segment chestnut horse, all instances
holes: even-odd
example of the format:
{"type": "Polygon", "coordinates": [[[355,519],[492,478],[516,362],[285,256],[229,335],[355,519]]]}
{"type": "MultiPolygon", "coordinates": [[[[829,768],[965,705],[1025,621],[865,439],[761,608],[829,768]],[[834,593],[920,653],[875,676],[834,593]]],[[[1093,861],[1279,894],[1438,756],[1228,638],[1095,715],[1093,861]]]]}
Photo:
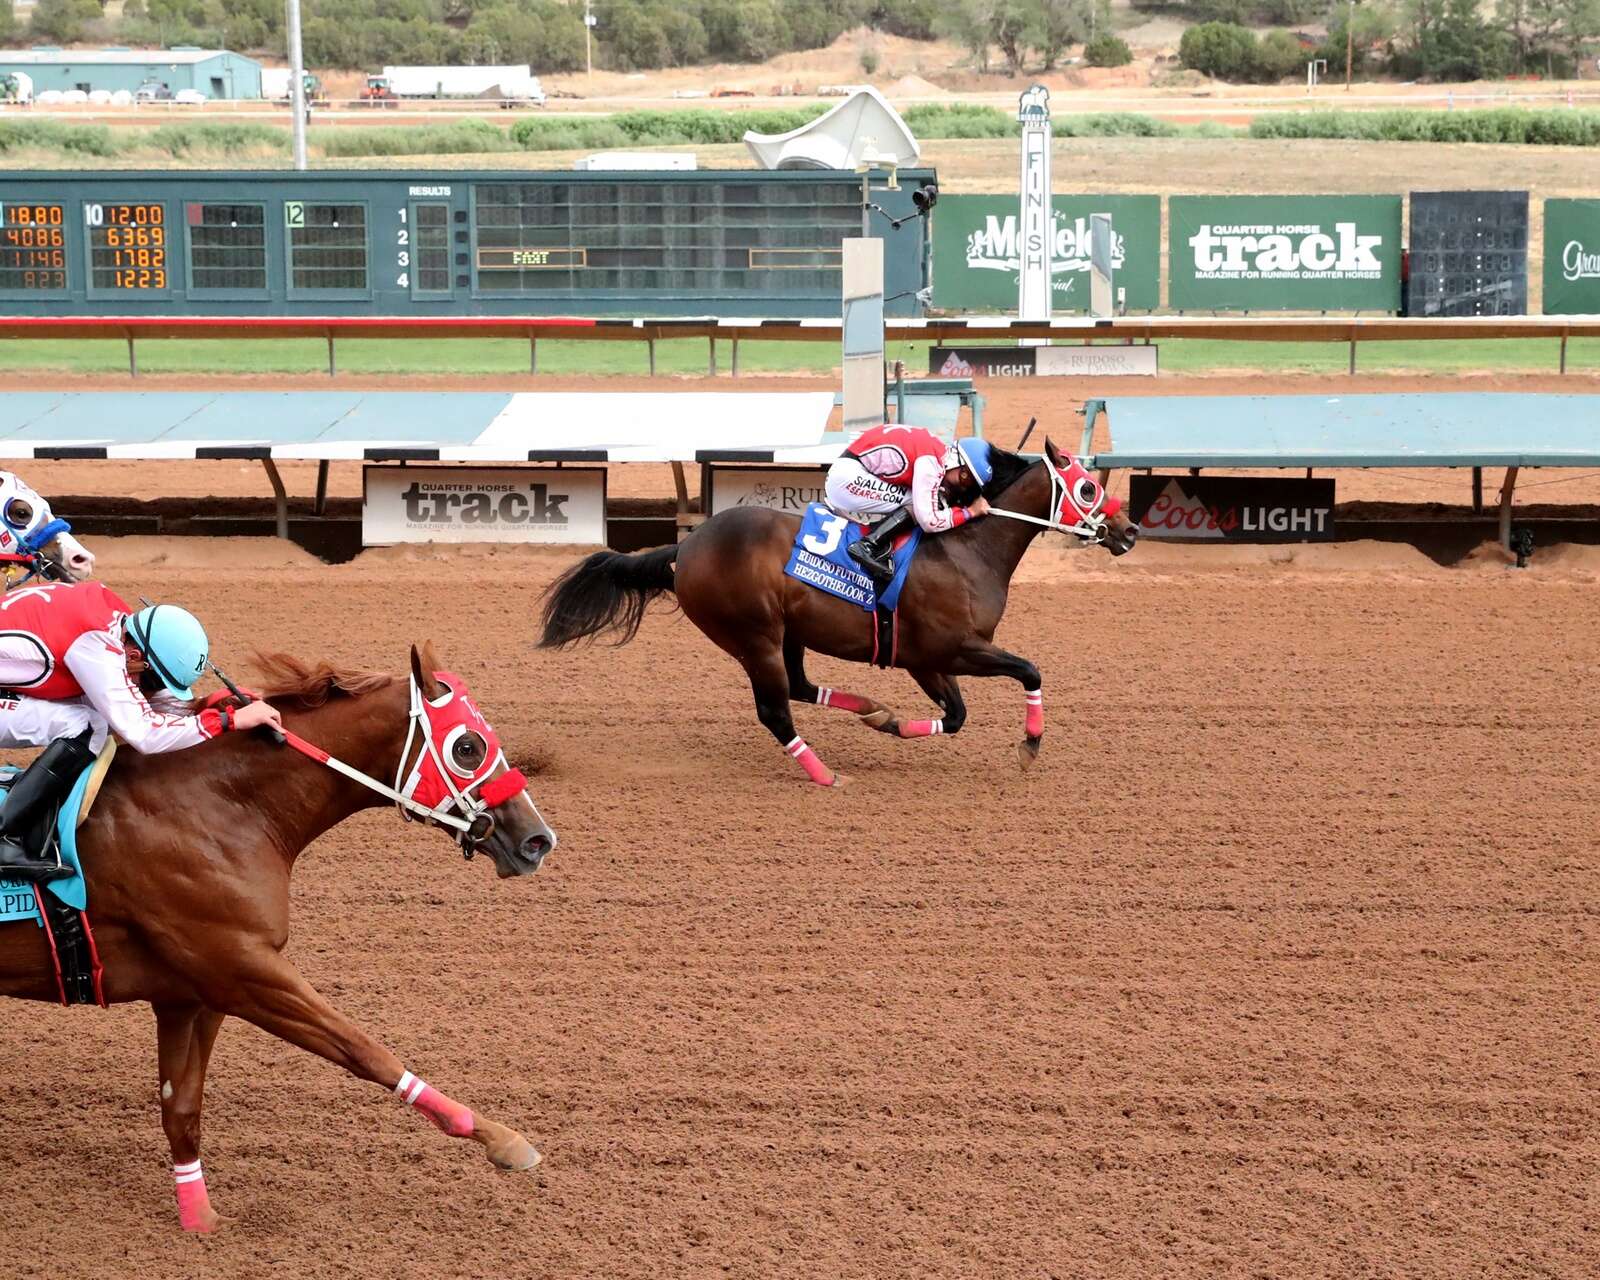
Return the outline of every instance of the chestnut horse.
{"type": "Polygon", "coordinates": [[[682,610],[711,640],[741,663],[750,680],[759,720],[816,783],[833,786],[838,780],[794,730],[789,702],[813,703],[853,712],[874,730],[905,738],[956,733],[967,715],[956,676],[1007,676],[1023,684],[1027,706],[1020,760],[1024,768],[1037,756],[1043,731],[1042,680],[1034,664],[992,643],[1007,602],[1010,580],[1028,546],[1046,527],[1102,543],[1116,556],[1130,550],[1138,532],[1120,513],[1120,506],[1080,464],[1046,440],[1045,457],[1035,460],[992,448],[994,475],[982,492],[994,508],[990,516],[923,540],[900,596],[894,665],[904,667],[945,714],[938,720],[903,721],[869,698],[813,685],[803,669],[806,649],[864,663],[874,660],[873,615],[784,573],[797,533],[797,517],[762,507],[735,507],[709,519],[679,544],[634,555],[597,552],[565,572],[545,593],[541,647],[564,647],[612,630],[623,644],[635,635],[650,601],[674,591],[682,610]]]}
{"type": "MultiPolygon", "coordinates": [[[[258,659],[271,699],[281,710],[288,748],[257,734],[230,734],[188,751],[118,758],[77,837],[107,1002],[149,1001],[157,1019],[161,1117],[171,1147],[182,1227],[195,1232],[216,1227],[200,1167],[202,1095],[209,1054],[225,1016],[241,1018],[398,1095],[450,1136],[473,1139],[501,1169],[531,1169],[540,1157],[523,1136],[460,1105],[409,1073],[398,1058],[320,995],[282,954],[289,932],[289,880],[299,854],[319,835],[361,810],[397,799],[425,821],[454,828],[465,855],[487,852],[502,878],[536,872],[556,840],[458,678],[438,669],[430,645],[413,648],[410,679],[313,667],[281,655],[258,659]]],[[[53,966],[38,922],[0,923],[0,995],[45,1001],[59,997],[53,966]]]]}

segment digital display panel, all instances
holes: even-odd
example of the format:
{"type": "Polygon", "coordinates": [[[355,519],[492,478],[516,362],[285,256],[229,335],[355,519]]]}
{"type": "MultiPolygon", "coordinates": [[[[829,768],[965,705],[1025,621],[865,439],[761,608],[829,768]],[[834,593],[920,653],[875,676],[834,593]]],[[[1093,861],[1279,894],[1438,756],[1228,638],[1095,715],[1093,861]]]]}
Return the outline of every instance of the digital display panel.
{"type": "Polygon", "coordinates": [[[451,290],[450,235],[450,207],[441,203],[418,204],[415,209],[416,279],[415,293],[447,293],[451,290]]]}
{"type": "Polygon", "coordinates": [[[613,290],[641,293],[731,295],[836,292],[840,286],[842,239],[861,233],[859,180],[773,185],[734,181],[685,183],[634,182],[478,184],[474,189],[474,227],[478,292],[493,295],[536,294],[562,290],[613,290]]]}
{"type": "Polygon", "coordinates": [[[253,292],[265,291],[268,285],[265,210],[262,204],[203,203],[191,201],[184,206],[189,233],[189,284],[193,290],[253,292]]]}
{"type": "Polygon", "coordinates": [[[6,203],[0,206],[0,291],[57,291],[67,289],[66,243],[63,206],[59,204],[36,204],[6,203]]]}
{"type": "Polygon", "coordinates": [[[368,289],[368,252],[366,206],[360,203],[338,204],[295,200],[284,203],[286,233],[290,258],[290,286],[296,292],[356,292],[368,289]]]}
{"type": "Polygon", "coordinates": [[[163,203],[130,202],[126,203],[87,203],[84,207],[90,266],[90,289],[97,292],[142,293],[165,291],[168,286],[168,234],[163,203]]]}

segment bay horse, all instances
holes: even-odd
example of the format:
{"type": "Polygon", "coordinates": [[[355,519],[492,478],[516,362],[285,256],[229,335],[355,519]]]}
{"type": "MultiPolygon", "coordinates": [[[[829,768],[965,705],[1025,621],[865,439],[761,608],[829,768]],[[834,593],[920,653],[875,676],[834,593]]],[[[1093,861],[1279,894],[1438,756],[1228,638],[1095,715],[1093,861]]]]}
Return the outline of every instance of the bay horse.
{"type": "Polygon", "coordinates": [[[93,573],[96,558],[71,533],[70,524],[54,516],[49,503],[14,473],[0,470],[0,562],[6,589],[27,577],[30,571],[53,580],[66,581],[87,581],[93,573]]]}
{"type": "MultiPolygon", "coordinates": [[[[172,1152],[181,1226],[187,1231],[209,1232],[219,1223],[207,1196],[200,1160],[202,1096],[209,1055],[225,1017],[235,1016],[393,1092],[451,1137],[473,1139],[500,1169],[530,1170],[540,1158],[524,1136],[455,1102],[406,1070],[398,1058],[317,992],[282,954],[289,932],[289,882],[297,857],[315,838],[358,811],[395,800],[406,814],[454,830],[466,856],[487,852],[502,878],[534,873],[557,842],[459,678],[439,669],[430,645],[412,649],[410,678],[343,671],[278,655],[258,659],[269,699],[281,710],[288,747],[256,734],[232,733],[183,752],[118,758],[77,836],[106,1003],[148,1001],[156,1017],[162,1121],[172,1152]]],[[[61,998],[52,960],[37,920],[0,924],[0,995],[39,1000],[61,998]]]]}
{"type": "Polygon", "coordinates": [[[806,675],[803,659],[808,648],[850,661],[871,662],[874,656],[874,615],[784,573],[797,533],[799,517],[763,507],[738,507],[714,515],[678,544],[633,555],[597,551],[565,572],[545,592],[540,647],[561,648],[612,631],[623,644],[636,634],[648,604],[671,591],[692,623],[741,664],[750,680],[758,718],[815,783],[829,787],[839,781],[795,730],[788,705],[793,701],[849,710],[874,730],[904,738],[957,733],[967,715],[957,676],[1007,676],[1020,682],[1026,693],[1025,735],[1018,751],[1024,769],[1036,758],[1043,733],[1042,682],[1036,665],[992,643],[1004,612],[1011,578],[1028,546],[1046,527],[1102,543],[1116,556],[1131,549],[1138,533],[1096,479],[1048,440],[1038,461],[992,447],[993,476],[982,492],[995,509],[989,516],[922,541],[899,599],[895,666],[904,667],[944,714],[937,720],[900,721],[892,711],[861,695],[815,686],[806,675]]]}

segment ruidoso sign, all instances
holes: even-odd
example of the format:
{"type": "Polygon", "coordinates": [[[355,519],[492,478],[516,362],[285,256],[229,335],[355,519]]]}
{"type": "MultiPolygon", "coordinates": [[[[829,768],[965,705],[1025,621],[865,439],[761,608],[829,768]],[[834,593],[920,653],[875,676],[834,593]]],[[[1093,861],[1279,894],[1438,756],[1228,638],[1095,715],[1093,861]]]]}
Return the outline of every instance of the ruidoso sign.
{"type": "Polygon", "coordinates": [[[713,466],[710,478],[710,513],[716,514],[733,507],[755,506],[801,514],[811,502],[826,502],[824,491],[826,468],[754,468],[713,466]]]}
{"type": "Polygon", "coordinates": [[[1044,347],[931,347],[929,353],[929,374],[946,377],[1109,376],[1152,376],[1158,373],[1158,347],[1151,345],[1077,345],[1044,347]]]}
{"type": "Polygon", "coordinates": [[[1544,204],[1543,310],[1545,314],[1600,314],[1600,199],[1547,199],[1544,204]]]}
{"type": "Polygon", "coordinates": [[[363,546],[421,542],[488,542],[604,545],[606,538],[606,473],[604,469],[451,468],[370,466],[365,469],[362,529],[363,546]]]}
{"type": "Polygon", "coordinates": [[[1335,481],[1329,479],[1135,475],[1131,476],[1130,517],[1138,525],[1142,536],[1190,541],[1285,542],[1334,540],[1335,481]]]}
{"type": "Polygon", "coordinates": [[[1399,310],[1402,200],[1399,196],[1219,197],[1174,197],[1169,200],[1169,306],[1179,310],[1399,310]]]}
{"type": "MultiPolygon", "coordinates": [[[[1156,196],[1055,196],[1052,201],[1052,309],[1057,312],[1088,311],[1092,213],[1109,213],[1112,218],[1113,291],[1125,290],[1125,305],[1132,310],[1156,310],[1160,304],[1160,199],[1156,196]]],[[[941,195],[934,216],[932,261],[934,306],[954,311],[1016,311],[1023,254],[1016,197],[941,195]]]]}

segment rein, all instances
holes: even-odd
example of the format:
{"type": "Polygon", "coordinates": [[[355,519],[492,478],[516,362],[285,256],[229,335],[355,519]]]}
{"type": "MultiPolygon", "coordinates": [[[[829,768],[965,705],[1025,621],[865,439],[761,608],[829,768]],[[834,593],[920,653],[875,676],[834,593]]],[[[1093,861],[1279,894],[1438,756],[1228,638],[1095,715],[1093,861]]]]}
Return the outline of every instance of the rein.
{"type": "MultiPolygon", "coordinates": [[[[383,783],[287,729],[273,735],[281,743],[393,802],[407,820],[418,820],[454,830],[465,855],[470,859],[474,846],[483,842],[495,830],[491,810],[528,785],[520,771],[511,769],[488,785],[488,773],[462,791],[456,787],[440,757],[429,727],[423,700],[413,675],[408,680],[410,699],[407,740],[398,763],[394,787],[383,783]],[[450,794],[435,807],[426,806],[409,794],[417,783],[424,756],[431,756],[450,794]],[[406,764],[420,727],[423,746],[407,779],[406,764]],[[485,794],[471,795],[481,787],[485,794]]],[[[235,696],[243,701],[252,700],[213,664],[212,669],[235,696]]],[[[494,763],[506,764],[503,750],[494,763]]]]}

